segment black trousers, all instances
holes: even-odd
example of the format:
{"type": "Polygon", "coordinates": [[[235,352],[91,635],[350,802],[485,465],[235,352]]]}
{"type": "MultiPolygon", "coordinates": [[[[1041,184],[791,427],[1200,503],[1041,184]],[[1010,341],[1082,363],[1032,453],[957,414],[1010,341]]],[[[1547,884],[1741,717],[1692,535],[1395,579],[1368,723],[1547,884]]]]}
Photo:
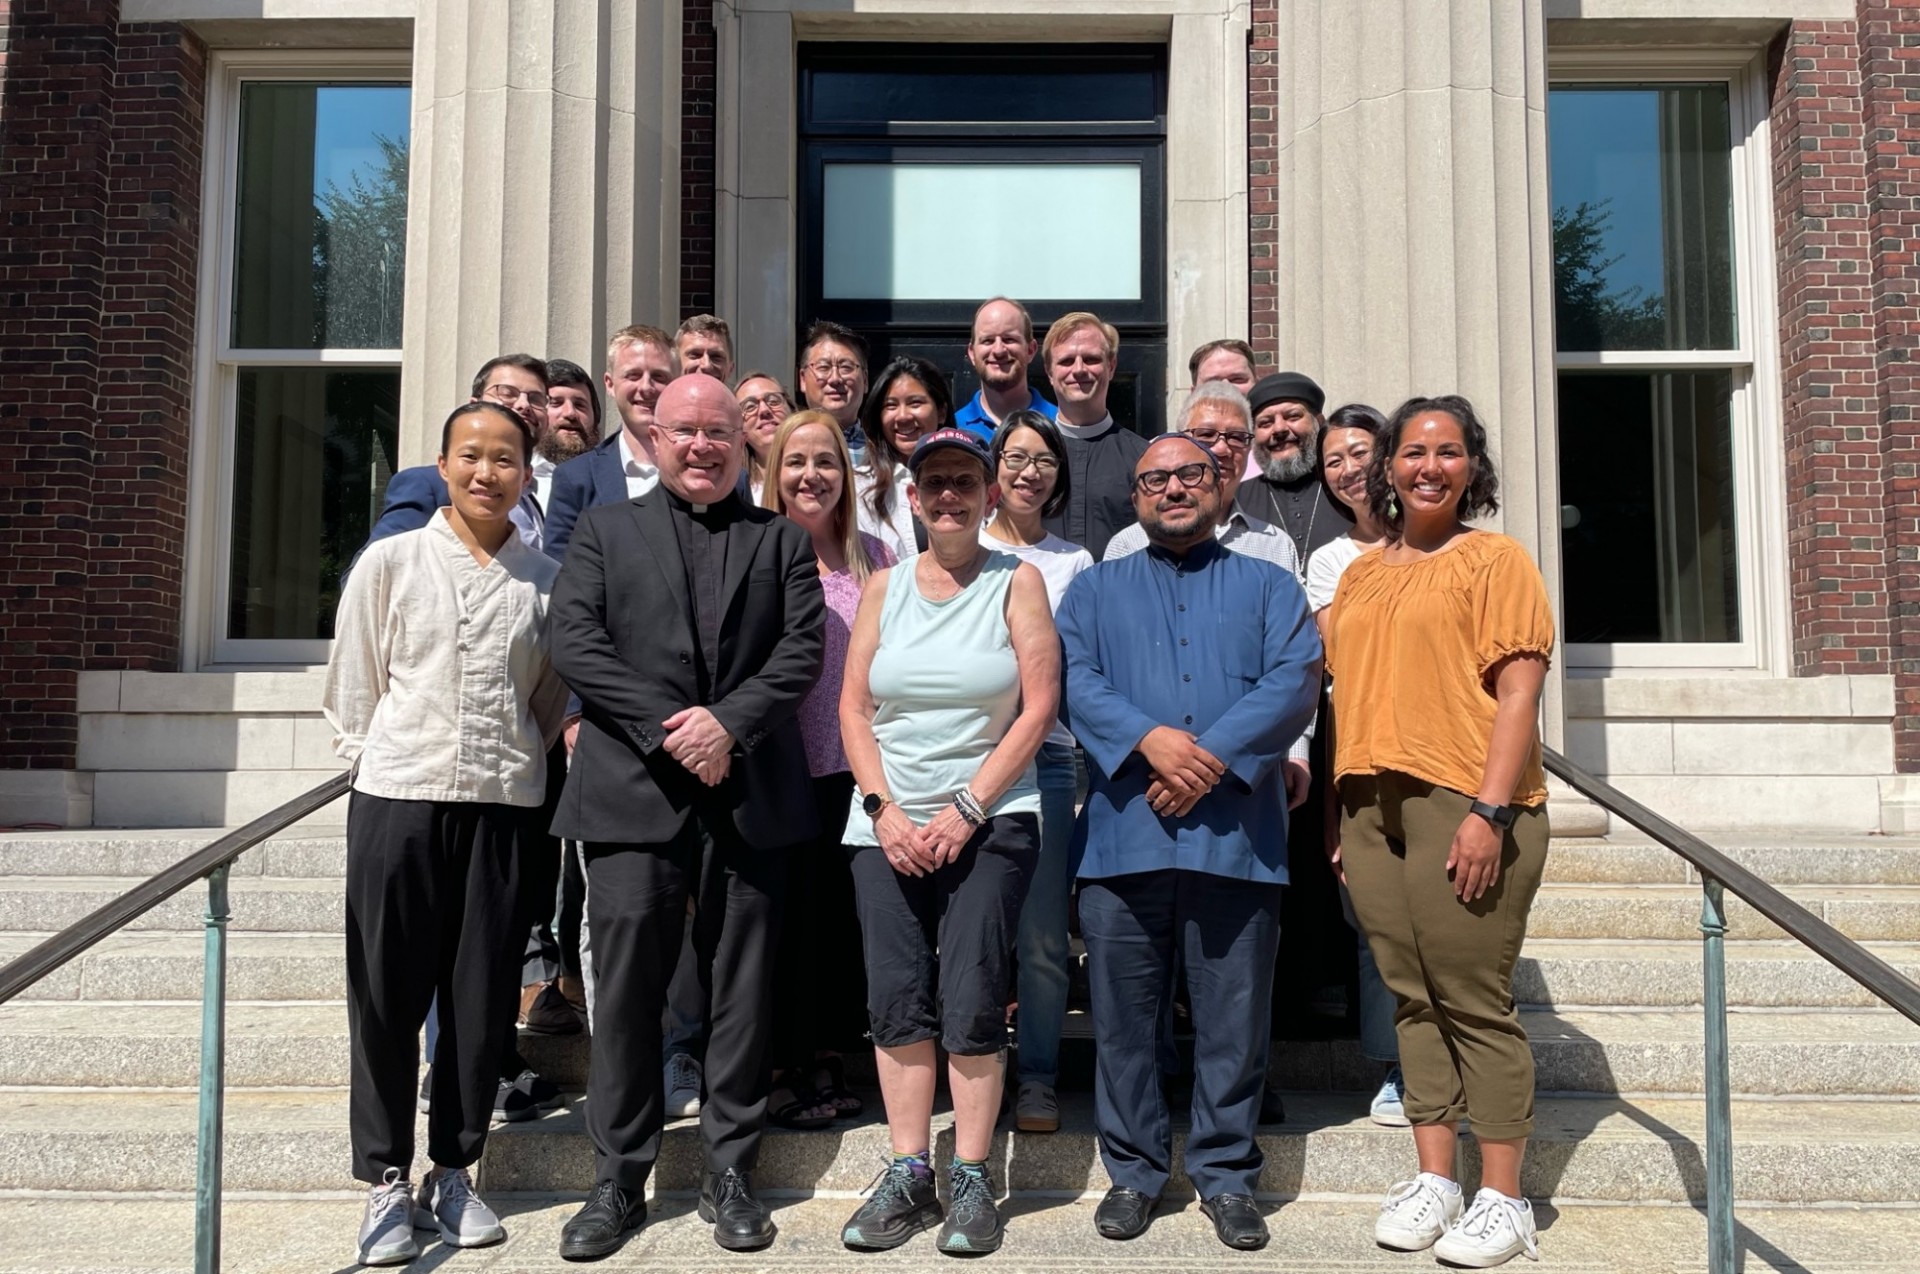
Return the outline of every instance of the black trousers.
{"type": "Polygon", "coordinates": [[[596,1180],[612,1180],[629,1190],[642,1190],[658,1153],[664,1114],[661,1025],[668,984],[678,962],[687,900],[696,896],[695,945],[703,992],[711,1007],[705,1062],[706,1096],[699,1116],[710,1170],[753,1167],[765,1116],[772,981],[788,851],[757,849],[742,841],[725,806],[697,807],[679,833],[665,844],[587,842],[588,908],[595,983],[595,1019],[588,1087],[587,1126],[596,1151],[596,1180]]]}
{"type": "Polygon", "coordinates": [[[350,1116],[354,1177],[377,1184],[390,1167],[408,1175],[413,1161],[420,1026],[437,992],[440,1024],[434,1052],[434,1098],[428,1120],[428,1150],[434,1163],[456,1169],[473,1165],[484,1148],[504,1053],[511,1047],[517,1010],[519,962],[514,936],[525,924],[518,869],[535,811],[501,805],[392,800],[353,791],[348,811],[345,916],[351,1063],[350,1116]]]}
{"type": "Polygon", "coordinates": [[[556,979],[564,972],[579,976],[577,914],[575,919],[572,957],[569,965],[562,937],[556,934],[556,913],[563,908],[559,889],[564,878],[565,849],[561,841],[547,833],[565,785],[567,757],[564,741],[557,741],[547,756],[547,791],[537,819],[538,836],[523,868],[523,884],[530,921],[526,939],[521,980],[523,986],[556,979]]]}
{"type": "Polygon", "coordinates": [[[1096,1050],[1095,1119],[1102,1155],[1112,1182],[1157,1197],[1163,1192],[1171,1172],[1171,1124],[1156,1065],[1159,1024],[1172,995],[1176,953],[1184,967],[1195,1029],[1195,1070],[1185,1168],[1200,1198],[1256,1191],[1264,1159],[1254,1135],[1270,1048],[1269,1009],[1283,888],[1179,869],[1080,881],[1080,917],[1088,954],[1096,1050]]]}
{"type": "Polygon", "coordinates": [[[776,969],[771,1064],[808,1071],[818,1051],[860,1048],[867,1030],[866,985],[860,926],[847,850],[842,840],[850,809],[853,776],[844,771],[811,780],[821,836],[790,849],[788,879],[776,969]]]}

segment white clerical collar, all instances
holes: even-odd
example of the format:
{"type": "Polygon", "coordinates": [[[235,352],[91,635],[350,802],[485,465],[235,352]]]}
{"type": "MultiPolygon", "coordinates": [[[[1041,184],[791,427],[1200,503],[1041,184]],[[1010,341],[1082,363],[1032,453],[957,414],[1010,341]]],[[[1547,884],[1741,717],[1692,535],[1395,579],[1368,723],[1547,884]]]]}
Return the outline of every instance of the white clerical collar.
{"type": "Polygon", "coordinates": [[[1055,425],[1065,434],[1084,440],[1098,436],[1114,424],[1113,418],[1109,413],[1100,420],[1090,425],[1079,425],[1071,424],[1063,418],[1056,418],[1055,425]]]}

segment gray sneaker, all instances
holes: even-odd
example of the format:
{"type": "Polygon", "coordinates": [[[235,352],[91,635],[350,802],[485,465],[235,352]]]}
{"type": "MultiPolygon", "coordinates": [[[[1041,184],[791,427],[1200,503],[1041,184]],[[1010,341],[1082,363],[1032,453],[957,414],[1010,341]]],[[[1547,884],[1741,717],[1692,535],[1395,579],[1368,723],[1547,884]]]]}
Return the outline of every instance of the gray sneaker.
{"type": "Polygon", "coordinates": [[[420,1229],[438,1229],[444,1244],[461,1248],[485,1246],[503,1241],[506,1233],[496,1214],[474,1194],[470,1173],[465,1169],[451,1169],[435,1166],[422,1183],[414,1202],[413,1226],[420,1229]]]}
{"type": "Polygon", "coordinates": [[[700,1114],[703,1077],[700,1061],[690,1054],[676,1053],[667,1057],[664,1074],[665,1100],[665,1118],[670,1119],[688,1118],[700,1114]]]}
{"type": "Polygon", "coordinates": [[[398,1169],[388,1168],[382,1183],[370,1187],[358,1243],[358,1262],[363,1265],[389,1265],[409,1262],[420,1254],[413,1235],[412,1208],[409,1185],[398,1169]]]}

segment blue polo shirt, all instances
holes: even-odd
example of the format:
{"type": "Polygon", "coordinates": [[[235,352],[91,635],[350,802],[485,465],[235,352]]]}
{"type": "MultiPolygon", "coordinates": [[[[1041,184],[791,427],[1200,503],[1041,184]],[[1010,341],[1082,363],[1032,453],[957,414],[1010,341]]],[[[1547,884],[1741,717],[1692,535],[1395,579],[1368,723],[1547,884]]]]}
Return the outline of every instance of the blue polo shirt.
{"type": "MultiPolygon", "coordinates": [[[[954,414],[953,425],[972,433],[983,441],[990,444],[998,425],[982,404],[982,391],[976,391],[975,395],[954,414]]],[[[1031,388],[1029,408],[1040,412],[1050,420],[1057,419],[1057,407],[1031,388]]]]}
{"type": "Polygon", "coordinates": [[[1073,851],[1082,880],[1177,868],[1257,883],[1287,883],[1287,816],[1279,763],[1307,725],[1318,701],[1323,650],[1301,586],[1290,572],[1206,540],[1179,557],[1156,546],[1083,572],[1069,584],[1056,617],[1066,661],[1064,718],[1087,752],[1090,790],[1075,828],[1073,851]],[[1184,818],[1162,817],[1146,801],[1150,767],[1134,748],[1149,731],[1161,724],[1184,730],[1227,767],[1224,777],[1184,818]]]}

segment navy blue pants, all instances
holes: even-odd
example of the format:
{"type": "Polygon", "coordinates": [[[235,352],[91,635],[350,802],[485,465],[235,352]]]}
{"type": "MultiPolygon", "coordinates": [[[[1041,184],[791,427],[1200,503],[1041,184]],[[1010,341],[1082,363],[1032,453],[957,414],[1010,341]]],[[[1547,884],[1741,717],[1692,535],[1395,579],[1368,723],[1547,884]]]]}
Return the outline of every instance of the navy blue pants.
{"type": "Polygon", "coordinates": [[[1158,1028],[1172,995],[1176,950],[1184,967],[1195,1032],[1195,1071],[1184,1167],[1201,1199],[1255,1192],[1264,1161],[1255,1136],[1270,1044],[1270,1004],[1283,888],[1182,870],[1168,870],[1080,881],[1079,912],[1088,953],[1096,1048],[1095,1117],[1104,1163],[1113,1182],[1158,1198],[1168,1182],[1171,1168],[1171,1121],[1161,1088],[1157,1051],[1158,1028]]]}

